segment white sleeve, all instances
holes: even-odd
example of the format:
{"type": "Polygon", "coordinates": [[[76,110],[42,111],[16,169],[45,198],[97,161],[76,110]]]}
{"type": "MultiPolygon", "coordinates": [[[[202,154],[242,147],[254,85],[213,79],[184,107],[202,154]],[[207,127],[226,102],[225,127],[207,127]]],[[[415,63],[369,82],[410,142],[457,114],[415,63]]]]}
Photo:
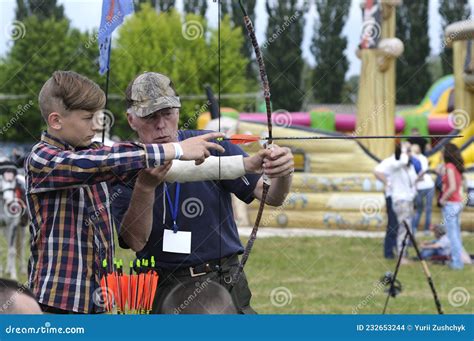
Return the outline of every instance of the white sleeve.
{"type": "Polygon", "coordinates": [[[390,166],[393,168],[391,169],[398,169],[402,167],[407,165],[409,161],[409,158],[407,154],[403,153],[402,153],[399,160],[393,160],[393,161],[390,166]]]}
{"type": "Polygon", "coordinates": [[[218,180],[229,180],[236,179],[246,174],[242,155],[237,155],[233,156],[226,156],[222,157],[210,156],[200,165],[196,166],[194,161],[173,160],[172,166],[165,177],[165,181],[172,183],[177,182],[181,183],[197,181],[218,180]],[[220,175],[219,172],[219,161],[220,163],[220,175]]]}
{"type": "Polygon", "coordinates": [[[386,174],[389,172],[390,161],[391,160],[387,158],[387,159],[382,160],[375,168],[374,170],[377,172],[381,173],[386,174]]]}

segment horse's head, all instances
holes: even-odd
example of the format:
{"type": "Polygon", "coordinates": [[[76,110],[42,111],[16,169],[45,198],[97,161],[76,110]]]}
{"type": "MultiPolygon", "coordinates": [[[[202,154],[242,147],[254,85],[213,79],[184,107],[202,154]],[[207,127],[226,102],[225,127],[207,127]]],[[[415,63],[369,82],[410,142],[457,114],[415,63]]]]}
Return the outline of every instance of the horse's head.
{"type": "Polygon", "coordinates": [[[16,199],[15,191],[16,185],[16,176],[14,172],[8,170],[4,172],[2,176],[0,176],[1,180],[0,181],[0,188],[2,195],[3,202],[6,203],[10,202],[16,199]]]}
{"type": "Polygon", "coordinates": [[[17,197],[17,177],[14,171],[7,170],[3,172],[0,176],[0,212],[8,217],[13,218],[17,218],[21,217],[24,212],[25,204],[22,199],[17,197]]]}

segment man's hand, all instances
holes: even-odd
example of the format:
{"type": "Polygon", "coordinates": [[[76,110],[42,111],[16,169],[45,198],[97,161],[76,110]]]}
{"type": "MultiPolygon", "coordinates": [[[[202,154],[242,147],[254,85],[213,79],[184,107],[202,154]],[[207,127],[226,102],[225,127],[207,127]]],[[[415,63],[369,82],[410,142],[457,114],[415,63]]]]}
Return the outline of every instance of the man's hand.
{"type": "Polygon", "coordinates": [[[172,165],[172,161],[167,161],[161,166],[156,168],[146,169],[141,170],[138,175],[136,182],[136,186],[138,186],[143,190],[148,191],[154,191],[156,187],[164,181],[165,177],[172,165]]]}
{"type": "Polygon", "coordinates": [[[221,145],[214,143],[208,141],[212,139],[220,138],[225,136],[223,133],[216,132],[212,133],[208,133],[203,135],[192,137],[180,142],[180,144],[183,150],[183,155],[180,160],[195,160],[196,165],[199,165],[203,163],[205,159],[211,155],[210,152],[211,149],[215,150],[221,153],[225,153],[225,149],[221,145]]]}
{"type": "Polygon", "coordinates": [[[292,153],[290,149],[286,147],[280,147],[276,145],[271,145],[273,146],[269,149],[266,150],[270,153],[264,157],[263,164],[264,173],[270,178],[277,178],[284,177],[290,175],[294,172],[294,158],[292,153]]]}
{"type": "Polygon", "coordinates": [[[270,150],[266,149],[260,149],[257,153],[253,155],[248,157],[244,157],[243,161],[244,163],[245,172],[251,174],[259,174],[263,173],[263,164],[264,160],[266,157],[270,157],[270,150]]]}

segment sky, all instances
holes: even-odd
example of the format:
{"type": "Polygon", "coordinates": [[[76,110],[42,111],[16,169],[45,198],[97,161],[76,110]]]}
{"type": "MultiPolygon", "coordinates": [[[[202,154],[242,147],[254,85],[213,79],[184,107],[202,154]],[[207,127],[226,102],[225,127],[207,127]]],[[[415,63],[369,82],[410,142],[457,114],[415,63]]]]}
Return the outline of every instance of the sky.
{"type": "MultiPolygon", "coordinates": [[[[59,0],[58,2],[64,5],[66,16],[70,19],[73,26],[83,30],[90,30],[98,27],[100,22],[101,8],[102,1],[96,0],[59,0]]],[[[352,0],[350,11],[343,33],[348,39],[348,46],[345,52],[350,64],[346,77],[359,74],[361,65],[359,59],[355,56],[355,51],[359,43],[359,39],[362,22],[361,11],[359,5],[361,0],[352,0]]],[[[10,25],[14,19],[14,15],[16,4],[16,0],[0,0],[0,56],[4,56],[11,45],[8,32],[10,25]]],[[[429,0],[429,31],[431,50],[431,55],[436,55],[439,53],[441,44],[440,38],[441,34],[441,28],[440,17],[438,13],[438,4],[439,0],[429,0]]],[[[311,0],[311,7],[305,16],[306,22],[302,46],[303,54],[303,58],[313,67],[315,63],[310,50],[311,39],[314,23],[317,19],[317,13],[315,5],[311,0]]],[[[257,0],[255,25],[258,41],[262,44],[265,40],[265,31],[268,20],[265,9],[265,0],[257,0]]],[[[208,0],[208,10],[206,15],[208,19],[210,26],[217,26],[217,3],[212,0],[208,0]]],[[[182,9],[184,0],[176,0],[176,7],[180,10],[182,9]]],[[[474,9],[474,0],[469,0],[472,9],[474,9]]]]}

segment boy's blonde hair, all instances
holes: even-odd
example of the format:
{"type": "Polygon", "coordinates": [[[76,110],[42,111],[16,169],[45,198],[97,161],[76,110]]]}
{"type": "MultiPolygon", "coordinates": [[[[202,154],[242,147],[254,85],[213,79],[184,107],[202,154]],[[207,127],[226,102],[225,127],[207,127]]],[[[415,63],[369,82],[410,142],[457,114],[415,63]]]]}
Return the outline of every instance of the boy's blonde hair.
{"type": "Polygon", "coordinates": [[[57,112],[66,116],[70,110],[85,110],[91,112],[95,112],[104,108],[106,99],[105,95],[101,88],[94,82],[86,77],[72,71],[55,71],[49,79],[45,83],[40,91],[38,99],[42,116],[48,123],[48,116],[53,112],[57,112]]]}

